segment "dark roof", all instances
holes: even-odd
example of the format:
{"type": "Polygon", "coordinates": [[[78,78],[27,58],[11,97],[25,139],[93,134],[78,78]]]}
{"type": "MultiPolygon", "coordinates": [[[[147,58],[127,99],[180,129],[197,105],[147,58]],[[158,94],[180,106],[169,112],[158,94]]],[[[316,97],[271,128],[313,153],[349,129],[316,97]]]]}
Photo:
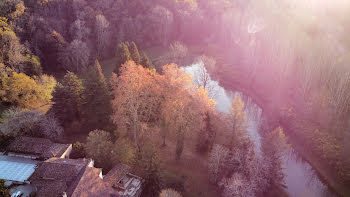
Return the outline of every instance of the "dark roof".
{"type": "Polygon", "coordinates": [[[67,192],[68,196],[75,197],[111,197],[111,196],[115,197],[119,197],[118,192],[112,188],[109,184],[105,183],[101,177],[99,177],[99,176],[102,171],[102,169],[100,169],[92,167],[86,167],[82,176],[78,183],[74,188],[74,189],[73,193],[67,192]]]}
{"type": "Polygon", "coordinates": [[[69,148],[70,144],[61,144],[53,143],[51,140],[42,138],[24,137],[20,137],[16,139],[7,147],[7,151],[12,152],[28,154],[37,155],[45,159],[48,158],[55,157],[59,157],[69,148]]]}
{"type": "Polygon", "coordinates": [[[54,158],[50,158],[41,164],[34,173],[29,179],[30,182],[37,187],[38,191],[37,192],[37,197],[61,197],[65,191],[68,197],[111,197],[109,196],[119,197],[118,192],[115,190],[99,176],[103,169],[96,168],[89,164],[93,163],[91,159],[70,159],[54,158]]]}
{"type": "Polygon", "coordinates": [[[67,159],[53,158],[40,164],[33,174],[29,179],[30,182],[38,188],[37,197],[51,197],[62,196],[63,192],[66,192],[67,190],[72,184],[78,176],[81,171],[88,165],[91,160],[87,160],[81,159],[75,160],[67,159]]]}
{"type": "Polygon", "coordinates": [[[130,167],[124,164],[120,164],[122,163],[118,164],[108,172],[106,176],[104,178],[105,182],[106,182],[112,186],[116,185],[128,172],[130,169],[130,167]]]}

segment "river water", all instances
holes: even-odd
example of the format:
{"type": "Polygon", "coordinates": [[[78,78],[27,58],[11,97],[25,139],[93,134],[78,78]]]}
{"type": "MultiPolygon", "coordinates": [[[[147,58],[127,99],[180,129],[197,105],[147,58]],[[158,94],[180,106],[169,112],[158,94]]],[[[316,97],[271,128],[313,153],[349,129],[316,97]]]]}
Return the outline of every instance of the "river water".
{"type": "MultiPolygon", "coordinates": [[[[283,166],[285,175],[286,191],[292,197],[333,197],[337,196],[328,188],[327,184],[323,183],[315,171],[309,163],[302,159],[299,155],[293,148],[289,148],[285,153],[283,159],[283,166]]],[[[215,88],[215,99],[217,103],[216,107],[218,111],[228,113],[230,108],[232,100],[236,94],[240,94],[245,104],[245,109],[248,121],[248,132],[255,145],[255,150],[257,154],[260,154],[261,138],[259,132],[259,125],[262,114],[261,108],[254,103],[250,98],[245,96],[238,92],[227,91],[216,82],[214,80],[212,84],[215,88]]],[[[202,62],[190,66],[184,67],[185,72],[190,73],[195,79],[196,71],[201,63],[202,62]]]]}

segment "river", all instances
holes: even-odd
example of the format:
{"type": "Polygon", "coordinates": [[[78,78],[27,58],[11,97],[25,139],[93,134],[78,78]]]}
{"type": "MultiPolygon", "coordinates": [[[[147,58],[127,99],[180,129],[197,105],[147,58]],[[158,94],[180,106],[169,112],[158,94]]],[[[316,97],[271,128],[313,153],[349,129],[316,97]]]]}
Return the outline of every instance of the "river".
{"type": "MultiPolygon", "coordinates": [[[[283,166],[285,175],[286,191],[291,197],[337,197],[330,189],[326,183],[323,183],[315,171],[309,163],[301,158],[297,152],[291,147],[284,153],[283,160],[283,166]]],[[[235,95],[236,94],[240,94],[245,102],[245,109],[248,121],[248,132],[255,145],[255,151],[260,155],[261,138],[259,132],[259,125],[262,114],[261,108],[253,102],[250,98],[245,96],[238,92],[227,91],[216,82],[214,80],[211,85],[215,86],[216,93],[214,99],[217,101],[216,110],[227,113],[231,106],[231,102],[235,95]]],[[[201,63],[201,62],[184,68],[185,71],[195,77],[196,71],[201,63]]]]}

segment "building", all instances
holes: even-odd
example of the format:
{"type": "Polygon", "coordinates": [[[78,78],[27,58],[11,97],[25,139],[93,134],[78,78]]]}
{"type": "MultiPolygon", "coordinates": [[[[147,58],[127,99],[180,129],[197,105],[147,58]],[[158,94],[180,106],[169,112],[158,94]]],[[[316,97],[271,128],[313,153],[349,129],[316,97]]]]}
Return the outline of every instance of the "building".
{"type": "Polygon", "coordinates": [[[60,144],[54,143],[49,140],[40,138],[22,137],[13,141],[7,148],[7,155],[0,155],[0,179],[5,179],[13,192],[22,191],[24,196],[29,196],[30,192],[35,192],[37,197],[130,197],[139,197],[141,193],[142,178],[129,173],[130,167],[123,164],[118,164],[105,176],[102,175],[102,169],[94,167],[94,163],[92,159],[70,159],[68,158],[72,148],[72,144],[60,144]]]}
{"type": "Polygon", "coordinates": [[[14,140],[6,149],[8,156],[22,157],[25,158],[43,160],[50,159],[48,158],[54,157],[65,158],[69,158],[69,155],[72,149],[72,144],[63,144],[53,143],[51,140],[42,138],[24,137],[19,137],[14,140]]]}
{"type": "Polygon", "coordinates": [[[139,177],[135,175],[129,173],[130,167],[126,165],[122,164],[117,164],[104,178],[105,182],[107,183],[116,190],[118,194],[122,197],[136,197],[140,196],[141,192],[142,178],[139,177]]]}

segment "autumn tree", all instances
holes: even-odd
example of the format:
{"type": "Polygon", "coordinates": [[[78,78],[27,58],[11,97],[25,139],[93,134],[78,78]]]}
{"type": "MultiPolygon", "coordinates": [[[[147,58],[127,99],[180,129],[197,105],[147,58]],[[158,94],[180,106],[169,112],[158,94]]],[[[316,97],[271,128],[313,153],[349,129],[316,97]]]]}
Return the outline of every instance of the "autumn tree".
{"type": "Polygon", "coordinates": [[[116,63],[116,67],[114,71],[115,73],[119,75],[120,71],[120,69],[125,62],[132,60],[130,52],[126,43],[121,43],[118,45],[116,57],[117,58],[116,63]]]}
{"type": "Polygon", "coordinates": [[[139,136],[142,132],[142,124],[149,122],[151,118],[158,106],[157,105],[158,102],[159,84],[155,82],[158,76],[155,70],[146,69],[139,65],[136,65],[134,62],[130,61],[122,65],[116,88],[113,90],[115,99],[112,101],[113,111],[112,120],[119,127],[131,128],[132,133],[134,142],[137,147],[139,144],[139,136]]]}
{"type": "Polygon", "coordinates": [[[246,133],[247,125],[247,121],[246,114],[244,110],[244,104],[239,95],[236,95],[233,101],[232,102],[230,111],[228,117],[228,124],[230,129],[232,133],[232,138],[230,143],[232,147],[237,146],[239,146],[242,142],[242,140],[246,133]]]}
{"type": "Polygon", "coordinates": [[[182,197],[182,195],[178,192],[172,189],[165,189],[161,190],[161,191],[159,195],[159,197],[182,197]]]}
{"type": "Polygon", "coordinates": [[[67,72],[62,81],[62,82],[57,85],[53,94],[53,101],[54,103],[51,110],[52,110],[57,118],[61,121],[64,126],[66,126],[74,121],[78,120],[79,121],[81,117],[82,96],[84,89],[82,84],[82,80],[78,76],[71,72],[67,72]]]}
{"type": "Polygon", "coordinates": [[[88,71],[84,78],[84,89],[82,97],[82,105],[81,109],[86,128],[89,130],[98,129],[110,129],[111,126],[110,117],[112,113],[112,109],[110,103],[111,98],[111,94],[107,86],[104,75],[103,75],[101,67],[97,59],[94,65],[88,71]]]}
{"type": "Polygon", "coordinates": [[[141,63],[141,58],[136,44],[134,43],[136,42],[131,42],[129,48],[129,49],[131,56],[132,59],[137,65],[141,63]]]}
{"type": "Polygon", "coordinates": [[[84,158],[86,157],[85,146],[86,145],[78,141],[73,144],[72,149],[70,156],[71,159],[84,158]]]}
{"type": "Polygon", "coordinates": [[[41,64],[38,57],[33,55],[27,54],[24,59],[23,64],[23,72],[29,76],[33,77],[34,76],[39,76],[41,75],[43,71],[41,65],[41,64]]]}
{"type": "Polygon", "coordinates": [[[42,75],[39,79],[35,80],[32,78],[22,73],[13,72],[2,82],[4,94],[2,98],[3,101],[8,102],[20,107],[29,109],[33,109],[41,107],[50,103],[52,97],[52,93],[56,85],[56,81],[52,76],[42,75]]]}

